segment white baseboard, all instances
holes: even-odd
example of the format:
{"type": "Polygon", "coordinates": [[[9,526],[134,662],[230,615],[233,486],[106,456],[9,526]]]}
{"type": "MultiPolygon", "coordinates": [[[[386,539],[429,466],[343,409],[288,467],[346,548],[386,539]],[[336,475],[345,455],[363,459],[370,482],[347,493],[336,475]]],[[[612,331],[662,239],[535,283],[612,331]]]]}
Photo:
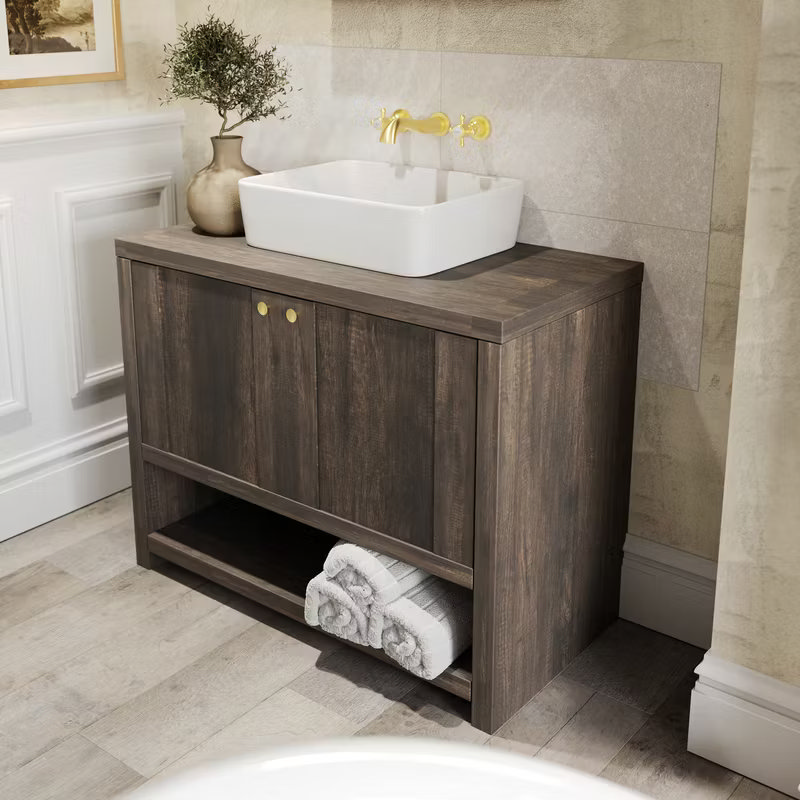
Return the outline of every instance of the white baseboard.
{"type": "Polygon", "coordinates": [[[710,647],[713,616],[716,562],[628,534],[624,549],[619,613],[622,618],[705,649],[710,647]]]}
{"type": "Polygon", "coordinates": [[[121,490],[130,485],[130,470],[127,438],[123,438],[53,463],[47,464],[41,469],[30,472],[0,488],[0,541],[4,540],[121,490]]]}
{"type": "Polygon", "coordinates": [[[689,751],[735,771],[793,797],[800,796],[800,688],[717,657],[709,652],[696,670],[700,677],[692,693],[688,745],[689,751]]]}

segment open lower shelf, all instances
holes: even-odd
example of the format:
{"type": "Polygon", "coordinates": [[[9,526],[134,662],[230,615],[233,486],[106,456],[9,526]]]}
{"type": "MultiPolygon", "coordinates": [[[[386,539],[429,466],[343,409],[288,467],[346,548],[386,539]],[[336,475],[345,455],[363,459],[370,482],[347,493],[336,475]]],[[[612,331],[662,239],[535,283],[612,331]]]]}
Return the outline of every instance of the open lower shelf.
{"type": "MultiPolygon", "coordinates": [[[[149,548],[153,554],[229,588],[259,603],[282,613],[304,624],[304,597],[306,585],[321,569],[328,552],[337,540],[334,536],[290,519],[233,498],[228,498],[149,535],[149,548]]],[[[469,650],[432,683],[464,699],[471,699],[471,655],[469,650]]],[[[399,668],[382,650],[345,643],[399,668]]]]}

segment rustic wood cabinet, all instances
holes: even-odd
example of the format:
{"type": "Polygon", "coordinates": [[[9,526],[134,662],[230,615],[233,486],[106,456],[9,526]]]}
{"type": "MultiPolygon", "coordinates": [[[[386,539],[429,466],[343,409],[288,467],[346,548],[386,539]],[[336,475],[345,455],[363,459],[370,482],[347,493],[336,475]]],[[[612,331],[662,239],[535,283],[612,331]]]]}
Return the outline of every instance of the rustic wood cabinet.
{"type": "Polygon", "coordinates": [[[304,583],[317,572],[336,536],[383,551],[474,591],[473,649],[434,682],[471,702],[473,724],[493,732],[616,617],[622,547],[627,519],[642,264],[526,245],[428,278],[400,278],[246,247],[243,239],[214,239],[177,227],[117,241],[138,561],[149,567],[154,556],[173,561],[302,621],[304,583]]]}

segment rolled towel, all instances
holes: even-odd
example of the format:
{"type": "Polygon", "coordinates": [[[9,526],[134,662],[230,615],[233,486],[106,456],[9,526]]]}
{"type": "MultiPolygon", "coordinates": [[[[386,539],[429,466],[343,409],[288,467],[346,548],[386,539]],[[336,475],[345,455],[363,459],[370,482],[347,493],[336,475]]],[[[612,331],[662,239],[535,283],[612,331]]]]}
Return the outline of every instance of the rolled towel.
{"type": "Polygon", "coordinates": [[[406,669],[420,677],[430,680],[442,673],[471,643],[472,613],[472,593],[465,589],[430,575],[426,580],[383,609],[382,645],[385,652],[406,669]]]}
{"type": "Polygon", "coordinates": [[[366,615],[340,585],[328,579],[324,572],[311,579],[306,589],[304,615],[307,623],[312,626],[318,626],[327,632],[360,645],[366,645],[368,622],[366,615]]]}
{"type": "Polygon", "coordinates": [[[425,571],[394,558],[344,541],[339,541],[329,552],[323,567],[325,574],[343,588],[368,618],[368,643],[375,648],[382,648],[381,635],[383,627],[383,608],[430,577],[425,571]]]}

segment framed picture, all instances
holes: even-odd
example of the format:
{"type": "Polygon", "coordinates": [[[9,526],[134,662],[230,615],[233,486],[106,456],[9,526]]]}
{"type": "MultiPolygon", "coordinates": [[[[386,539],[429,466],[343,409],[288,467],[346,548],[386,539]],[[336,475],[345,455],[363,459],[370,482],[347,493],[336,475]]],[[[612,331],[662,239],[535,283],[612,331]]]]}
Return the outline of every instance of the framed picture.
{"type": "Polygon", "coordinates": [[[0,38],[0,89],[18,87],[116,80],[124,78],[119,0],[0,0],[5,3],[6,26],[0,38]]]}

